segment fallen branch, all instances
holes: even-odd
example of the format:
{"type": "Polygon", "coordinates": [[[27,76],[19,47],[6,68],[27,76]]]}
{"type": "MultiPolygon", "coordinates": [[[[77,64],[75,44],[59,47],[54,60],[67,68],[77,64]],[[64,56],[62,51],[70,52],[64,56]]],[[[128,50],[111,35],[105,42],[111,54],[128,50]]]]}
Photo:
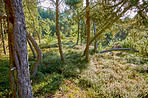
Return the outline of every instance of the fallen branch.
{"type": "Polygon", "coordinates": [[[135,49],[125,48],[112,48],[114,49],[110,49],[99,52],[99,55],[101,53],[113,51],[132,51],[139,52],[139,51],[135,49]]]}

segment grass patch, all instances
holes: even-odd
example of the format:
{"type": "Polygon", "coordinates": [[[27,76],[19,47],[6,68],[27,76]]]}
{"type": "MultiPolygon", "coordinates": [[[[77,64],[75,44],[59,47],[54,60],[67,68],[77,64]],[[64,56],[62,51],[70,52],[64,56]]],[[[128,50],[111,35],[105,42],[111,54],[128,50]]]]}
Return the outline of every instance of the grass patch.
{"type": "MultiPolygon", "coordinates": [[[[63,51],[66,61],[65,63],[61,61],[58,48],[55,42],[48,44],[48,48],[43,44],[40,46],[43,54],[43,59],[39,66],[37,74],[34,78],[31,78],[34,97],[45,97],[68,98],[78,98],[83,98],[110,97],[127,97],[131,98],[144,97],[146,98],[148,89],[148,59],[143,57],[134,56],[135,54],[129,54],[128,56],[129,52],[124,52],[119,55],[115,55],[120,52],[115,52],[113,56],[108,53],[104,53],[99,55],[98,54],[94,54],[92,45],[90,48],[90,61],[86,62],[84,55],[83,57],[83,52],[86,45],[77,45],[69,39],[63,43],[62,42],[63,51]]],[[[0,62],[0,97],[10,97],[9,72],[9,66],[8,55],[4,56],[1,55],[0,62]]],[[[29,58],[30,68],[35,62],[33,56],[29,49],[29,58]]]]}

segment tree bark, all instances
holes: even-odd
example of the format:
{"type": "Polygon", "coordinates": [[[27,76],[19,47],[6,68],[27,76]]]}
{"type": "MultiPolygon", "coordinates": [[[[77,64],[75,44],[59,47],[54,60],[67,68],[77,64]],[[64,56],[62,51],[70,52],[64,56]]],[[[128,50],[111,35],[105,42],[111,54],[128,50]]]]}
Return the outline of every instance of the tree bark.
{"type": "Polygon", "coordinates": [[[35,61],[37,58],[37,57],[33,47],[29,39],[27,37],[27,41],[33,54],[35,61]]]}
{"type": "Polygon", "coordinates": [[[90,13],[89,8],[90,10],[89,5],[89,0],[86,0],[86,9],[87,21],[86,20],[87,28],[87,39],[86,52],[85,54],[86,56],[87,61],[89,57],[89,47],[90,33],[90,13]]]}
{"type": "MultiPolygon", "coordinates": [[[[94,44],[94,51],[96,54],[97,50],[97,39],[96,37],[94,44]]],[[[95,25],[95,21],[93,20],[94,33],[94,36],[96,36],[96,30],[95,25]]]]}
{"type": "Polygon", "coordinates": [[[41,62],[42,58],[42,53],[39,47],[36,42],[27,30],[27,37],[31,42],[34,47],[35,51],[36,49],[37,55],[38,53],[37,59],[34,65],[31,69],[31,74],[33,78],[35,75],[36,75],[39,64],[41,62]]]}
{"type": "Polygon", "coordinates": [[[62,61],[66,62],[65,61],[65,60],[62,49],[60,36],[59,27],[59,11],[58,7],[59,3],[58,5],[59,1],[60,0],[56,0],[56,30],[58,42],[59,50],[62,61]]]}
{"type": "Polygon", "coordinates": [[[0,22],[1,26],[1,34],[3,46],[3,49],[5,56],[7,52],[6,51],[5,42],[4,37],[3,24],[3,20],[1,18],[0,22]]]}
{"type": "Polygon", "coordinates": [[[76,45],[78,45],[79,39],[79,24],[80,24],[78,19],[78,30],[77,41],[76,45]]]}
{"type": "Polygon", "coordinates": [[[15,98],[19,98],[17,97],[24,98],[33,98],[32,88],[31,86],[30,77],[28,61],[27,45],[26,28],[25,19],[22,4],[22,0],[4,0],[5,4],[5,8],[7,16],[8,28],[8,38],[9,50],[10,68],[10,85],[12,93],[12,97],[15,98]]]}

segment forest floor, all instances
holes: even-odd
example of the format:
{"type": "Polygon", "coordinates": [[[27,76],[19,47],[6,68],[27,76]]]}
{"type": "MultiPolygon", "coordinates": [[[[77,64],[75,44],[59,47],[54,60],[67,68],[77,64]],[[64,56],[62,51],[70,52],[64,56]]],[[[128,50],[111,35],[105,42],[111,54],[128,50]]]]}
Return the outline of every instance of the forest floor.
{"type": "MultiPolygon", "coordinates": [[[[94,48],[90,45],[90,57],[89,62],[86,62],[84,55],[83,57],[83,52],[86,45],[75,45],[75,43],[71,41],[73,39],[67,39],[69,40],[62,41],[63,51],[66,61],[65,63],[61,61],[60,57],[57,43],[54,41],[48,45],[43,43],[40,45],[43,55],[43,59],[38,69],[37,75],[33,78],[31,78],[32,85],[34,97],[41,98],[85,98],[112,97],[123,97],[134,98],[141,97],[145,98],[148,97],[148,58],[140,56],[136,54],[128,52],[114,52],[113,56],[110,53],[94,54],[92,50],[94,48]]],[[[9,83],[9,68],[8,55],[4,55],[0,52],[0,97],[10,97],[11,93],[9,83]]],[[[30,67],[35,63],[34,59],[30,49],[29,50],[29,59],[30,67]]],[[[2,50],[0,46],[0,51],[2,50]]]]}

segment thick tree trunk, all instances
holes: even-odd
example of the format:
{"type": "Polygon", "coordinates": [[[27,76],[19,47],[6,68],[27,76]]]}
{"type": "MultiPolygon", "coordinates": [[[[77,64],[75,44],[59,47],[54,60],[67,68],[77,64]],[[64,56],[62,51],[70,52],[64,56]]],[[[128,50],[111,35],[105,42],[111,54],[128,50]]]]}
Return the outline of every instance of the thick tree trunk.
{"type": "Polygon", "coordinates": [[[27,37],[27,41],[33,54],[35,61],[37,58],[37,57],[33,47],[29,39],[27,37]]]}
{"type": "Polygon", "coordinates": [[[86,59],[90,58],[89,57],[89,47],[90,33],[90,17],[89,4],[89,0],[86,0],[86,9],[87,21],[86,20],[87,28],[87,42],[85,56],[86,54],[86,59]]]}
{"type": "MultiPolygon", "coordinates": [[[[97,50],[97,39],[96,37],[94,44],[94,51],[96,54],[97,50]]],[[[93,20],[94,33],[94,36],[96,36],[96,30],[95,25],[95,21],[93,20]]]]}
{"type": "Polygon", "coordinates": [[[59,50],[62,61],[66,62],[65,61],[65,60],[62,49],[60,36],[59,27],[59,11],[58,6],[59,0],[56,0],[56,30],[58,42],[59,50]]]}
{"type": "Polygon", "coordinates": [[[37,55],[38,53],[37,59],[34,65],[31,70],[31,74],[33,78],[35,75],[36,75],[39,64],[41,62],[42,58],[42,53],[39,47],[36,42],[27,30],[27,37],[31,42],[34,47],[35,51],[36,49],[37,55]]]}
{"type": "Polygon", "coordinates": [[[78,33],[77,37],[77,41],[76,45],[78,45],[79,39],[79,24],[80,24],[78,19],[78,31],[77,35],[78,33]]]}
{"type": "Polygon", "coordinates": [[[1,18],[0,22],[1,26],[1,35],[2,39],[3,47],[4,54],[6,54],[6,50],[4,37],[3,26],[3,20],[1,18]]]}
{"type": "Polygon", "coordinates": [[[10,62],[10,85],[12,93],[12,97],[15,98],[19,98],[17,97],[24,98],[33,98],[32,89],[30,79],[29,67],[28,62],[27,44],[26,29],[24,14],[22,6],[22,0],[4,0],[5,4],[6,11],[7,15],[8,29],[8,38],[10,62]]]}

